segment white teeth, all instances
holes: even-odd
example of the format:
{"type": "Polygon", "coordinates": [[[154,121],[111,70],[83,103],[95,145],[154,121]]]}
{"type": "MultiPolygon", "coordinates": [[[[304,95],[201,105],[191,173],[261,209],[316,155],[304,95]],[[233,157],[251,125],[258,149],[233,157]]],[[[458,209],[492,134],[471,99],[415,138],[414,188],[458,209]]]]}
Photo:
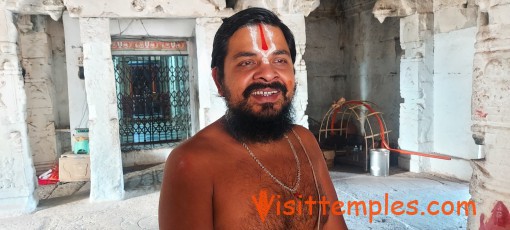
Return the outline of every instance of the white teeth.
{"type": "Polygon", "coordinates": [[[251,94],[256,95],[268,96],[272,95],[278,92],[279,91],[274,90],[276,91],[265,92],[263,91],[256,91],[251,94]]]}

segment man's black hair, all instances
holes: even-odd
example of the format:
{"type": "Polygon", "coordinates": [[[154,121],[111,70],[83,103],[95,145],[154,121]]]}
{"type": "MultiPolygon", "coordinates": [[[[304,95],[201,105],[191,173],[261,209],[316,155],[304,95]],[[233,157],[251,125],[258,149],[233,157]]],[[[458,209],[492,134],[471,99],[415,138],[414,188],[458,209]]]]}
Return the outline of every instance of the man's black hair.
{"type": "Polygon", "coordinates": [[[243,27],[258,24],[260,23],[279,27],[283,33],[288,46],[293,63],[295,62],[296,50],[294,37],[290,29],[272,12],[263,8],[253,7],[238,12],[230,17],[223,20],[223,23],[218,30],[214,38],[212,55],[211,68],[217,67],[217,73],[221,84],[223,82],[224,74],[224,63],[227,52],[228,45],[228,41],[237,30],[243,27]]]}

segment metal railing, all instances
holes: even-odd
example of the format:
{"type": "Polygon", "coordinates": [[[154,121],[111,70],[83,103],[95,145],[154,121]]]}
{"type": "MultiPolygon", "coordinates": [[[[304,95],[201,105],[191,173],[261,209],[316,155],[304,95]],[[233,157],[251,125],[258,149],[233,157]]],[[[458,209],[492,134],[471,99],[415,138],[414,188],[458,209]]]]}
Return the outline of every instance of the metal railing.
{"type": "Polygon", "coordinates": [[[147,149],[170,146],[183,140],[190,136],[191,119],[190,114],[190,96],[189,79],[188,56],[184,55],[138,55],[134,56],[122,55],[113,55],[113,61],[115,74],[119,116],[119,124],[121,147],[123,151],[141,149],[147,149]]]}

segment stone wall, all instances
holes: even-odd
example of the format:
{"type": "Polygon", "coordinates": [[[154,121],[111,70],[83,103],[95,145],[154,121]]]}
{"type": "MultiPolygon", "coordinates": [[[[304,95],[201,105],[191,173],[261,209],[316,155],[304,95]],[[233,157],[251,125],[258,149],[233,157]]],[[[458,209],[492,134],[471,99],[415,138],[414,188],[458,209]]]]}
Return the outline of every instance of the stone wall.
{"type": "Polygon", "coordinates": [[[348,37],[347,49],[349,53],[348,60],[348,65],[349,69],[347,81],[348,99],[353,100],[366,100],[376,104],[375,110],[382,112],[387,128],[392,131],[388,134],[389,141],[391,145],[396,145],[397,138],[399,137],[399,103],[402,101],[398,92],[400,88],[400,75],[399,70],[401,54],[401,49],[399,45],[399,23],[397,19],[392,19],[379,23],[370,11],[374,7],[375,1],[345,1],[344,6],[347,27],[347,31],[344,35],[348,37]]]}
{"type": "Polygon", "coordinates": [[[430,167],[425,170],[451,176],[466,180],[470,179],[472,170],[468,159],[477,159],[479,148],[472,139],[470,130],[471,116],[472,75],[477,15],[477,9],[475,5],[462,1],[443,2],[435,1],[433,6],[434,20],[434,96],[434,123],[434,151],[462,158],[449,161],[428,159],[430,167]]]}
{"type": "Polygon", "coordinates": [[[433,1],[423,1],[419,2],[403,1],[379,0],[374,7],[374,15],[383,21],[385,16],[395,16],[400,17],[401,28],[400,32],[401,46],[405,54],[401,60],[401,71],[400,92],[403,99],[400,112],[400,133],[399,144],[401,148],[424,152],[437,152],[459,157],[450,161],[446,161],[405,155],[400,156],[399,165],[414,172],[430,172],[444,174],[465,180],[469,179],[472,171],[468,160],[479,158],[481,148],[471,140],[470,123],[471,74],[474,49],[474,39],[476,19],[476,6],[465,1],[451,1],[447,2],[433,1]]]}
{"type": "Polygon", "coordinates": [[[304,57],[307,64],[307,73],[309,102],[306,113],[309,117],[311,129],[317,128],[323,117],[330,107],[333,101],[337,100],[341,97],[346,97],[348,67],[347,52],[349,44],[345,35],[348,33],[344,19],[341,16],[341,11],[339,4],[335,4],[330,1],[322,1],[320,6],[307,17],[305,18],[306,24],[307,47],[304,57]]]}
{"type": "Polygon", "coordinates": [[[52,101],[53,103],[53,111],[55,119],[56,143],[56,153],[58,157],[63,153],[71,151],[70,121],[69,110],[68,83],[66,61],[64,28],[62,19],[55,21],[47,17],[47,32],[50,37],[51,42],[52,62],[51,80],[53,84],[55,95],[52,101]]]}
{"type": "Polygon", "coordinates": [[[399,28],[398,19],[390,19],[381,24],[373,17],[371,10],[376,1],[346,1],[339,3],[335,1],[321,1],[321,6],[307,18],[307,34],[308,42],[305,57],[307,61],[309,88],[309,105],[306,113],[313,119],[320,121],[333,102],[344,96],[348,100],[366,100],[376,103],[378,110],[383,112],[388,128],[392,130],[389,136],[394,144],[399,135],[399,110],[400,96],[398,92],[399,88],[399,68],[401,52],[399,45],[399,28]]]}

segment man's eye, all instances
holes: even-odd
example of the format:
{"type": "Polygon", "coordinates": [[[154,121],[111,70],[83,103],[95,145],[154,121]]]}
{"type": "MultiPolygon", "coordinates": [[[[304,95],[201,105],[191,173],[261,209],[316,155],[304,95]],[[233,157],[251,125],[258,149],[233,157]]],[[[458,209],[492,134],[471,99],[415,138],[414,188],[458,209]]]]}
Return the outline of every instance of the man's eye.
{"type": "Polygon", "coordinates": [[[279,63],[283,64],[287,63],[287,60],[282,58],[278,58],[274,60],[275,63],[279,63]]]}
{"type": "Polygon", "coordinates": [[[251,60],[245,60],[247,61],[243,61],[238,64],[240,66],[246,66],[254,64],[255,62],[251,60]]]}

